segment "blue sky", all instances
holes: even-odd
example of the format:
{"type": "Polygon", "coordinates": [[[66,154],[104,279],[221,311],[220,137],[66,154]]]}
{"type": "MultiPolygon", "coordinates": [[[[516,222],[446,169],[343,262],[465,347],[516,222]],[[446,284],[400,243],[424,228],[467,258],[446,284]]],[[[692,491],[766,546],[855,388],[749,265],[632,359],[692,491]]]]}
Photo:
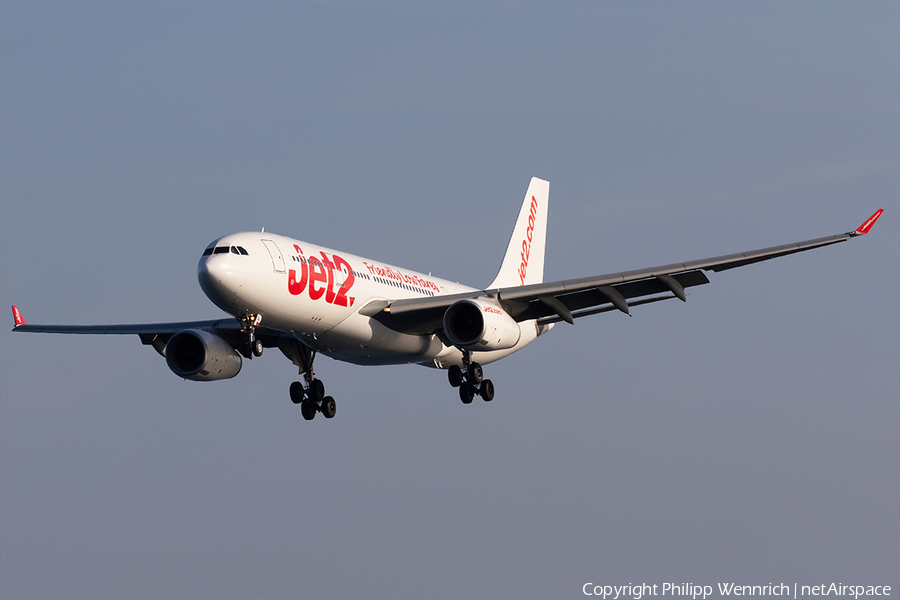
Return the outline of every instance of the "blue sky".
{"type": "Polygon", "coordinates": [[[247,364],[235,380],[205,384],[181,381],[138,339],[0,334],[0,575],[6,597],[580,598],[584,583],[855,582],[899,587],[900,502],[900,209],[900,7],[892,2],[760,3],[321,3],[3,2],[0,13],[0,297],[35,323],[109,323],[206,319],[221,315],[196,285],[196,260],[209,241],[228,233],[261,228],[470,284],[486,285],[495,275],[530,176],[552,181],[545,279],[563,279],[706,257],[849,231],[880,207],[886,211],[869,237],[717,275],[687,299],[563,324],[521,353],[485,368],[498,389],[495,401],[463,406],[441,372],[414,367],[363,368],[320,358],[315,366],[340,405],[337,419],[305,422],[287,395],[296,370],[276,351],[247,364]]]}

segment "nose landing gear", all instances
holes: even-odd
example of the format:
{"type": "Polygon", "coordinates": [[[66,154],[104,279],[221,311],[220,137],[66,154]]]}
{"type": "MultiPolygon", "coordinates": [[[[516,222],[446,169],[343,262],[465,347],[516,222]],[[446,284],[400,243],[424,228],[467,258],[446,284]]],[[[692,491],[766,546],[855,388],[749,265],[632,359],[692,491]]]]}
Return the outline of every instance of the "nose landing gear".
{"type": "Polygon", "coordinates": [[[236,349],[246,358],[251,359],[254,357],[261,357],[264,350],[263,342],[257,338],[255,330],[260,324],[262,320],[262,315],[256,315],[250,314],[237,318],[242,330],[247,336],[247,341],[236,349]]]}
{"type": "Polygon", "coordinates": [[[491,380],[483,378],[483,368],[479,363],[471,361],[471,353],[463,350],[463,363],[465,370],[456,365],[452,365],[448,370],[448,378],[451,386],[459,388],[459,394],[461,401],[465,404],[470,404],[475,395],[480,395],[484,401],[489,402],[494,399],[494,386],[491,380]]]}

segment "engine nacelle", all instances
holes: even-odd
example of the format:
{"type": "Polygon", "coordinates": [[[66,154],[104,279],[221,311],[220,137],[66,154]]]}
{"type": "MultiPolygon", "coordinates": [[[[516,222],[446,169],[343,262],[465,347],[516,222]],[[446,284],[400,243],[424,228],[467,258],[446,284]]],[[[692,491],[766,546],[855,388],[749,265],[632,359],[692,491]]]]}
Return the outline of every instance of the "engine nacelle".
{"type": "Polygon", "coordinates": [[[190,329],[178,332],[170,338],[165,348],[166,361],[170,369],[178,376],[195,381],[210,381],[231,378],[238,374],[242,366],[242,358],[231,345],[221,337],[200,329],[190,329]]]}
{"type": "Polygon", "coordinates": [[[507,313],[495,304],[481,299],[466,299],[455,302],[445,312],[443,319],[443,327],[446,337],[457,347],[468,350],[487,351],[509,349],[518,343],[521,333],[518,323],[507,313]]]}

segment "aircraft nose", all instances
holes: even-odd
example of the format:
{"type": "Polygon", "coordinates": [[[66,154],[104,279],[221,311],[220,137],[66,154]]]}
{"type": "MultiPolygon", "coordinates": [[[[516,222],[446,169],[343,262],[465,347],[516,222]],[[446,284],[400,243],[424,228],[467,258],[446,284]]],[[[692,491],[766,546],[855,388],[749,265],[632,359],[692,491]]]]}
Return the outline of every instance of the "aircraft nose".
{"type": "Polygon", "coordinates": [[[233,311],[246,312],[248,308],[246,296],[248,291],[253,287],[251,283],[254,271],[252,256],[245,248],[246,242],[238,237],[221,238],[209,246],[204,252],[197,265],[197,274],[199,285],[208,298],[215,304],[227,312],[237,314],[233,311]]]}
{"type": "Polygon", "coordinates": [[[219,256],[210,256],[202,258],[198,265],[198,281],[205,294],[211,298],[215,297],[219,297],[227,290],[226,285],[230,271],[227,259],[219,256]]]}

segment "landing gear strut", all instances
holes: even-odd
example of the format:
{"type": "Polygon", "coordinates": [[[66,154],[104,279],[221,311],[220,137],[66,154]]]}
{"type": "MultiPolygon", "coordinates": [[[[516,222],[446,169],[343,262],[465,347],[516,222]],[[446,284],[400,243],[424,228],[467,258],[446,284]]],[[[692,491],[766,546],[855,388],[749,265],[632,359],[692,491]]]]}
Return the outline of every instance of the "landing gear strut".
{"type": "Polygon", "coordinates": [[[255,331],[262,321],[262,315],[256,315],[250,314],[237,318],[242,330],[247,336],[247,341],[237,349],[245,358],[250,359],[253,357],[261,357],[264,350],[263,342],[257,338],[255,331]]]}
{"type": "Polygon", "coordinates": [[[494,386],[490,379],[483,379],[483,369],[479,363],[471,361],[471,352],[463,350],[463,362],[464,370],[455,365],[451,366],[448,371],[448,378],[451,386],[459,388],[459,394],[461,401],[465,404],[470,404],[475,395],[480,395],[484,401],[489,402],[494,398],[494,386]]]}
{"type": "Polygon", "coordinates": [[[321,412],[326,418],[331,419],[336,415],[336,403],[333,397],[325,395],[325,386],[321,380],[315,378],[312,366],[316,352],[307,349],[300,356],[301,371],[306,385],[299,381],[292,382],[290,389],[290,396],[292,403],[300,405],[302,417],[306,420],[311,420],[315,418],[317,412],[321,412]]]}

